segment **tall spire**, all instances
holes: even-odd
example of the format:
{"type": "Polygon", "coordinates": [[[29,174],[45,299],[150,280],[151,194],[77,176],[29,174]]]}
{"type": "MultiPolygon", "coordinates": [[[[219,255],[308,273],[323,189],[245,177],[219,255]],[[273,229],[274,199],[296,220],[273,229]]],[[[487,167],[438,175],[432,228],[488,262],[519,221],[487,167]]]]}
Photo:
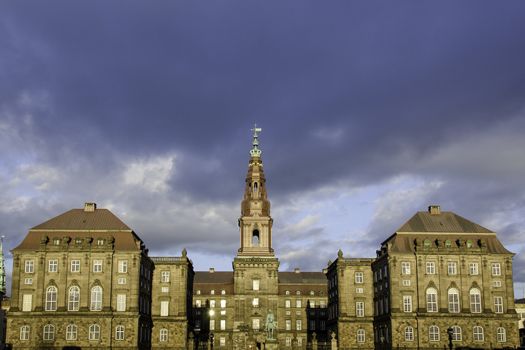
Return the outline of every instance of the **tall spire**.
{"type": "Polygon", "coordinates": [[[5,266],[5,262],[3,248],[3,239],[6,237],[2,235],[0,238],[0,295],[4,296],[6,293],[6,281],[5,266]]]}
{"type": "Polygon", "coordinates": [[[272,220],[270,216],[270,203],[267,197],[266,187],[266,183],[261,156],[262,151],[259,148],[259,133],[263,130],[256,125],[251,130],[253,134],[252,148],[250,151],[250,159],[246,178],[244,196],[241,205],[241,216],[239,220],[239,224],[241,233],[241,246],[238,252],[242,255],[273,255],[273,250],[271,246],[271,234],[272,220]]]}

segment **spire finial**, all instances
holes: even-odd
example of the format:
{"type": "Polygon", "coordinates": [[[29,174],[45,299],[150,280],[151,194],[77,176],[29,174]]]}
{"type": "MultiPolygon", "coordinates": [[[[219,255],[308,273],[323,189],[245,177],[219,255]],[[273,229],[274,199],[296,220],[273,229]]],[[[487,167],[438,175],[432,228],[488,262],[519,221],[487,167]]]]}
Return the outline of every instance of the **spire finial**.
{"type": "Polygon", "coordinates": [[[5,266],[5,262],[3,250],[3,241],[5,237],[3,234],[1,237],[0,235],[0,295],[3,296],[6,294],[6,281],[5,266]]]}
{"type": "Polygon", "coordinates": [[[250,130],[253,131],[253,140],[252,144],[253,146],[251,150],[250,151],[250,155],[253,157],[258,157],[260,156],[262,152],[258,147],[259,144],[258,139],[258,135],[262,130],[262,128],[258,128],[256,124],[255,122],[254,126],[255,127],[250,130]]]}

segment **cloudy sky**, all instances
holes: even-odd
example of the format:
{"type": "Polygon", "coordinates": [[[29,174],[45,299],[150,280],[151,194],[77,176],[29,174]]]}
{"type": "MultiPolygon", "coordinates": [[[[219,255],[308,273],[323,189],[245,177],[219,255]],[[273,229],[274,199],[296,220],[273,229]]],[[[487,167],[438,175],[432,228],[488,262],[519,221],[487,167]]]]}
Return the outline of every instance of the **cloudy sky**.
{"type": "Polygon", "coordinates": [[[0,227],[8,251],[18,244],[29,228],[89,200],[113,211],[142,237],[153,255],[178,255],[185,246],[198,271],[210,267],[229,270],[239,244],[237,223],[250,150],[250,129],[255,122],[264,129],[260,138],[274,221],[274,245],[284,271],[295,267],[319,272],[341,247],[346,256],[373,257],[378,244],[417,211],[435,203],[498,232],[506,247],[517,253],[514,265],[517,296],[523,296],[525,284],[525,42],[525,2],[441,1],[351,2],[267,1],[44,1],[13,1],[0,4],[0,227]]]}

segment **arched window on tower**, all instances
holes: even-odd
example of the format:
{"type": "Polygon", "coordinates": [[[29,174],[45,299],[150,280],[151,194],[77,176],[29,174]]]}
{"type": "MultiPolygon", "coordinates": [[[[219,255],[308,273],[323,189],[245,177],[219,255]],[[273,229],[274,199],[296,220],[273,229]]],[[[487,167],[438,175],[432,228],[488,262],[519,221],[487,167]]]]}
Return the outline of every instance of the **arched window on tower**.
{"type": "Polygon", "coordinates": [[[259,246],[260,242],[260,237],[259,232],[256,228],[252,233],[252,246],[257,247],[255,246],[259,246]]]}
{"type": "Polygon", "coordinates": [[[259,183],[255,182],[254,181],[253,188],[254,193],[257,193],[258,189],[258,184],[259,183]]]}

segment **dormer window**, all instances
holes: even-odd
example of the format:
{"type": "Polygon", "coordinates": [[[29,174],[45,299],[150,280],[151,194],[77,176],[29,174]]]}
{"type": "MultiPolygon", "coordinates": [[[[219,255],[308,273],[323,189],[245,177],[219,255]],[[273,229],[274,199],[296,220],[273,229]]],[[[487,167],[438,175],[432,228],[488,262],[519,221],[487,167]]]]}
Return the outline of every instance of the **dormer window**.
{"type": "Polygon", "coordinates": [[[450,240],[446,240],[445,243],[445,247],[449,248],[453,245],[452,244],[450,240]]]}

